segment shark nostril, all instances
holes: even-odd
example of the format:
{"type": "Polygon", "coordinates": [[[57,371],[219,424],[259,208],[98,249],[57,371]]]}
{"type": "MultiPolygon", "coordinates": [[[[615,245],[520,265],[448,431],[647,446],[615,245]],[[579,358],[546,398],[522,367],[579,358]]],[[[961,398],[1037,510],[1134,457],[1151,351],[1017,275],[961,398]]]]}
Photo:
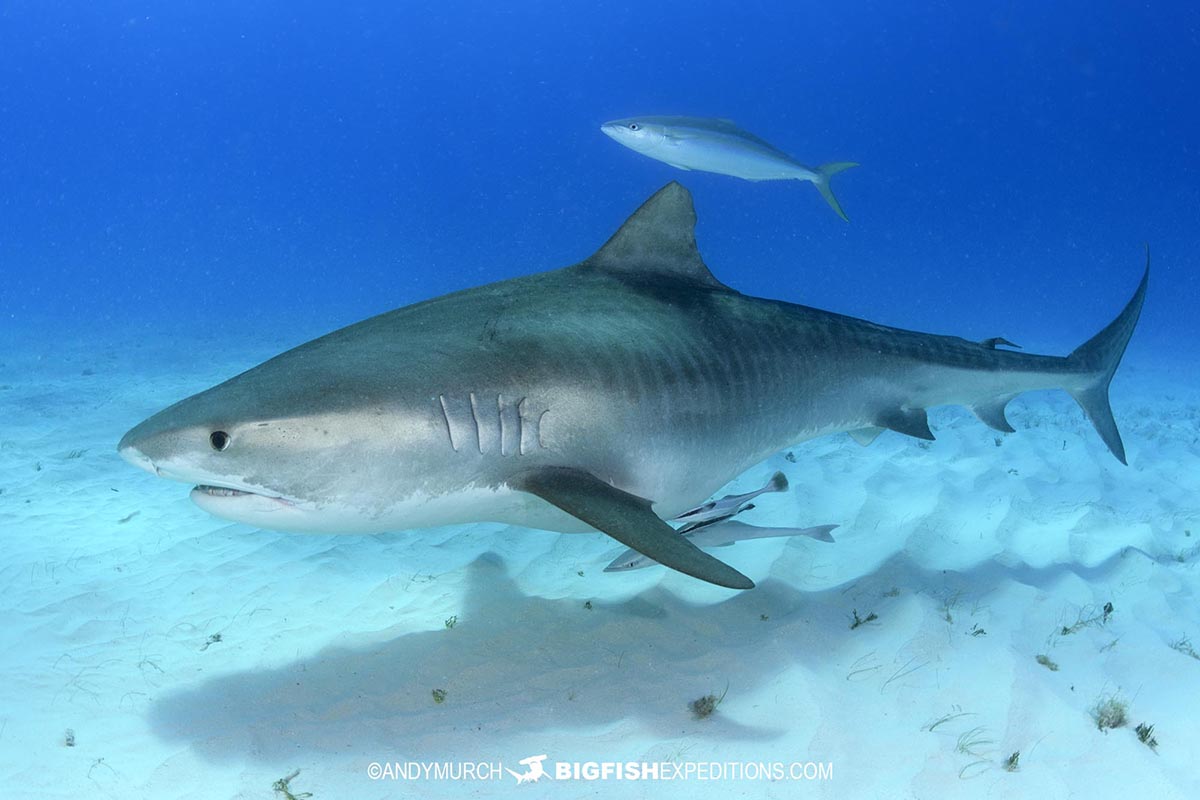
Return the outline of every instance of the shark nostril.
{"type": "Polygon", "coordinates": [[[129,445],[125,445],[120,447],[118,451],[120,456],[126,461],[134,466],[157,475],[158,471],[152,460],[134,446],[129,445]]]}

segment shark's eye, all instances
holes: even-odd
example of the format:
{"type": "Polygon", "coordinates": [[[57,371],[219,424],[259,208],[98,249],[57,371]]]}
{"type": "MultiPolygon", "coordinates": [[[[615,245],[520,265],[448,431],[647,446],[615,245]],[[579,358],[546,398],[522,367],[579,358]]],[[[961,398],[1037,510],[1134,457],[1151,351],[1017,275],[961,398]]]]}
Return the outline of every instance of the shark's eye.
{"type": "Polygon", "coordinates": [[[210,434],[210,443],[213,449],[219,451],[225,451],[230,444],[231,438],[228,433],[221,431],[215,431],[210,434]]]}
{"type": "Polygon", "coordinates": [[[640,127],[637,123],[629,123],[628,128],[632,131],[638,131],[640,127]]]}

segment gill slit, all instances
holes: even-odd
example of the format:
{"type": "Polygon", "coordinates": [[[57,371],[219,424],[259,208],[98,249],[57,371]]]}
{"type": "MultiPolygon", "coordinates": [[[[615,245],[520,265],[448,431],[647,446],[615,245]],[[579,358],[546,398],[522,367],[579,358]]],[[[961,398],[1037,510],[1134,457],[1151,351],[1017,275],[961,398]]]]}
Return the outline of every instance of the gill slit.
{"type": "Polygon", "coordinates": [[[502,457],[506,455],[505,448],[505,440],[506,442],[505,432],[504,409],[502,399],[502,394],[497,394],[497,410],[499,419],[500,437],[500,454],[502,457]]]}
{"type": "Polygon", "coordinates": [[[454,439],[452,427],[446,402],[444,395],[438,394],[441,409],[443,413],[443,419],[446,426],[446,431],[452,448],[456,453],[460,449],[454,439]]]}
{"type": "Polygon", "coordinates": [[[472,418],[474,423],[477,436],[477,443],[480,454],[483,453],[482,433],[477,410],[477,402],[475,392],[470,392],[469,395],[472,418]]]}

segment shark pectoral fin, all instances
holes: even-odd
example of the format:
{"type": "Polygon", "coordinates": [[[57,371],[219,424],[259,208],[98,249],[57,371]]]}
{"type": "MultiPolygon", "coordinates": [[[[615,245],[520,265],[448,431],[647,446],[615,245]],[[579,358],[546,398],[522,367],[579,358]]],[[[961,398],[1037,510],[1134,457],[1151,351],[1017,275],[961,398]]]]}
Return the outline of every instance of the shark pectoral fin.
{"type": "Polygon", "coordinates": [[[876,421],[880,427],[918,438],[931,441],[935,438],[929,427],[926,409],[920,408],[914,409],[896,408],[880,414],[876,421]]]}
{"type": "Polygon", "coordinates": [[[751,589],[755,583],[738,571],[702,551],[655,514],[649,501],[609,485],[587,472],[573,468],[549,467],[523,473],[510,482],[514,488],[533,494],[605,533],[623,544],[665,566],[716,585],[736,589],[751,589]]]}
{"type": "Polygon", "coordinates": [[[869,427],[847,431],[849,434],[859,445],[866,447],[873,443],[884,430],[882,427],[869,427]]]}
{"type": "Polygon", "coordinates": [[[980,420],[990,427],[1001,432],[1011,433],[1016,431],[1006,418],[1005,409],[1008,403],[1013,399],[1014,395],[1009,395],[972,406],[972,410],[980,420]]]}

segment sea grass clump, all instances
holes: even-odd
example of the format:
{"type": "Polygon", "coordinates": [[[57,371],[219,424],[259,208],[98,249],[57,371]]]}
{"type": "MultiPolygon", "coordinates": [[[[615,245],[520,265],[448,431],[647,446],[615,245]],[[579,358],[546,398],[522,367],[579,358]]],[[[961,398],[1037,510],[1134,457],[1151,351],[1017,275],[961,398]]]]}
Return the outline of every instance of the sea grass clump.
{"type": "Polygon", "coordinates": [[[1127,714],[1128,710],[1127,704],[1114,695],[1112,695],[1098,701],[1092,712],[1093,717],[1099,730],[1107,732],[1109,730],[1125,726],[1128,720],[1127,714]]]}
{"type": "Polygon", "coordinates": [[[1135,732],[1141,742],[1145,744],[1152,750],[1157,751],[1158,742],[1154,734],[1154,725],[1143,722],[1136,726],[1135,732]]]}
{"type": "Polygon", "coordinates": [[[697,719],[704,719],[710,717],[717,709],[724,699],[728,691],[728,685],[719,697],[714,694],[709,694],[692,701],[689,705],[689,708],[697,719]]]}
{"type": "Polygon", "coordinates": [[[297,769],[286,776],[275,781],[272,786],[273,791],[278,795],[282,795],[283,800],[306,800],[313,797],[312,792],[305,792],[293,793],[290,787],[290,782],[299,775],[301,770],[297,769]]]}
{"type": "Polygon", "coordinates": [[[852,611],[852,621],[849,627],[852,631],[863,625],[877,620],[878,616],[873,612],[868,613],[866,617],[861,617],[855,608],[852,611]]]}

